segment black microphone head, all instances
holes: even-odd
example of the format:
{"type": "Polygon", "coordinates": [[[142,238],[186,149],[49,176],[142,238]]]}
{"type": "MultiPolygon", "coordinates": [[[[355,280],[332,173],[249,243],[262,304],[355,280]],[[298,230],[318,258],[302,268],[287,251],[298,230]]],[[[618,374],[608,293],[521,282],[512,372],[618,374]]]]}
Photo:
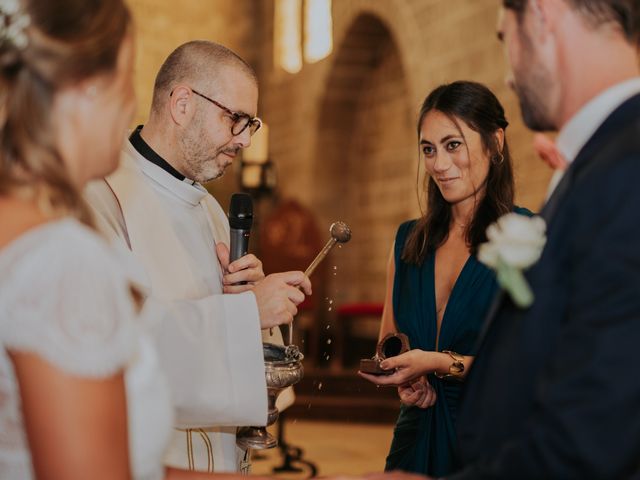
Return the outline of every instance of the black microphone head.
{"type": "Polygon", "coordinates": [[[242,230],[251,230],[253,219],[253,206],[251,196],[245,193],[234,193],[231,198],[228,216],[229,220],[230,228],[242,230]]]}

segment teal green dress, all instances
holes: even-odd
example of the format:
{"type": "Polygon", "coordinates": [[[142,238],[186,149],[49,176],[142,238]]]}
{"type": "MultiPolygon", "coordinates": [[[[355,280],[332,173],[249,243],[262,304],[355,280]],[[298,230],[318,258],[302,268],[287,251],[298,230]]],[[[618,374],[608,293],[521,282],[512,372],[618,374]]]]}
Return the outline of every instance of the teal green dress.
{"type": "MultiPolygon", "coordinates": [[[[384,470],[402,470],[438,477],[450,473],[455,465],[454,458],[456,447],[456,420],[463,383],[453,380],[442,380],[430,374],[427,379],[436,391],[437,399],[434,406],[426,409],[410,406],[402,406],[394,431],[394,436],[384,470]]],[[[408,235],[415,224],[415,220],[404,223],[399,227],[395,243],[395,274],[393,290],[393,309],[397,329],[408,336],[411,348],[432,351],[436,350],[437,322],[434,281],[435,254],[430,252],[421,266],[404,263],[400,257],[408,235]]],[[[484,320],[498,288],[493,272],[477,260],[475,256],[469,256],[452,290],[442,320],[438,350],[449,350],[465,355],[475,355],[475,344],[484,320]]],[[[517,213],[532,215],[527,209],[514,208],[517,213]]]]}

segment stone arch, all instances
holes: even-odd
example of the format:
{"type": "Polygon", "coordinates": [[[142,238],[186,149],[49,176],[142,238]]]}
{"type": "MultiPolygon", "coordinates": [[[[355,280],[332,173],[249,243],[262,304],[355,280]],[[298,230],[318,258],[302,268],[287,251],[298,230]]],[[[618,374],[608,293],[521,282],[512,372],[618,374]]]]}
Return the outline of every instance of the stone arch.
{"type": "Polygon", "coordinates": [[[371,13],[357,15],[339,40],[328,71],[318,112],[317,139],[313,162],[314,206],[324,224],[330,224],[333,220],[342,219],[352,226],[354,236],[349,245],[335,254],[336,275],[330,278],[328,291],[337,303],[360,301],[384,301],[386,259],[398,224],[409,217],[415,209],[415,181],[416,153],[412,103],[400,49],[387,24],[378,16],[371,13]]]}

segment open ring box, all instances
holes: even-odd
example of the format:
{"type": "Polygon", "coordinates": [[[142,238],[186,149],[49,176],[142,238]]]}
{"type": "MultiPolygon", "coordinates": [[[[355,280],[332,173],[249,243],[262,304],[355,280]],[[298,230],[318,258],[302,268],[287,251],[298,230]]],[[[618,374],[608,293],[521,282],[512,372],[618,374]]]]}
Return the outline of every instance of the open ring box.
{"type": "Polygon", "coordinates": [[[395,370],[384,370],[380,367],[380,363],[387,358],[399,355],[406,352],[410,349],[408,337],[402,333],[389,333],[377,344],[375,356],[370,359],[361,359],[360,364],[360,371],[366,373],[377,375],[391,375],[395,370]]]}

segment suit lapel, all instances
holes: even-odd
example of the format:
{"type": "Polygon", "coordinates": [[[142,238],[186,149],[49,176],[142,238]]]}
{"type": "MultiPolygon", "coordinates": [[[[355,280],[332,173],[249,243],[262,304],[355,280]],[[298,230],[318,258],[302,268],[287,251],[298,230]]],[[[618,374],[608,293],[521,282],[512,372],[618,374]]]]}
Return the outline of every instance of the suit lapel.
{"type": "Polygon", "coordinates": [[[562,204],[562,199],[566,196],[572,182],[573,177],[572,172],[568,171],[562,176],[560,181],[547,201],[542,208],[539,215],[544,219],[547,226],[550,224],[552,219],[558,208],[562,204]]]}

